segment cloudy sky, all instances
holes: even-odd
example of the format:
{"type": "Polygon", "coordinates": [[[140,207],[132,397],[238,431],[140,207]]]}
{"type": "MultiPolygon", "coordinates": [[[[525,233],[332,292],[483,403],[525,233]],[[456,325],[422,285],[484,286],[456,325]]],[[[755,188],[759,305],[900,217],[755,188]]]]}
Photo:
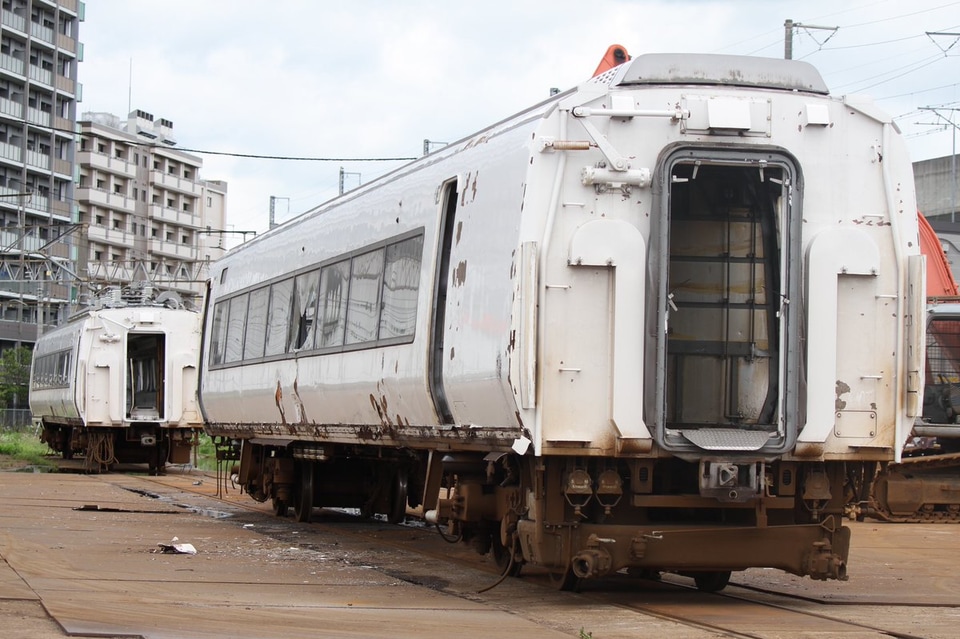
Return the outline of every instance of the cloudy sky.
{"type": "Polygon", "coordinates": [[[454,141],[545,98],[552,87],[569,89],[590,76],[609,44],[620,43],[634,56],[648,52],[697,52],[783,57],[786,18],[809,26],[795,29],[793,56],[816,65],[834,94],[865,93],[896,118],[916,161],[951,154],[956,130],[945,118],[959,123],[960,91],[960,42],[960,7],[960,0],[898,0],[668,0],[660,1],[488,0],[469,2],[442,0],[368,0],[350,3],[321,0],[88,0],[78,36],[85,47],[78,78],[83,87],[80,112],[107,112],[124,117],[132,107],[173,121],[178,146],[196,151],[205,161],[201,177],[229,182],[227,229],[264,231],[268,224],[269,196],[277,196],[279,222],[336,196],[341,166],[347,172],[346,187],[373,180],[402,162],[358,159],[418,157],[425,140],[454,141]],[[324,161],[242,158],[219,154],[345,159],[324,161]]]}

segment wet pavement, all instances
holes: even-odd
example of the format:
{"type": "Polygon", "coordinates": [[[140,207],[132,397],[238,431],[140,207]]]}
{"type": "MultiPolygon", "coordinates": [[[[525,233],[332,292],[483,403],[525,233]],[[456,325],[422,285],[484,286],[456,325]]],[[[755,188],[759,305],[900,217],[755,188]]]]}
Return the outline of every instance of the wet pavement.
{"type": "MultiPolygon", "coordinates": [[[[290,518],[277,519],[229,485],[224,500],[214,499],[218,487],[213,477],[175,472],[162,477],[121,474],[89,475],[0,472],[0,638],[48,639],[72,636],[175,638],[264,637],[414,637],[428,639],[464,635],[471,637],[584,637],[591,633],[594,639],[637,637],[709,637],[723,634],[670,620],[671,611],[692,612],[705,601],[722,617],[737,613],[731,603],[719,608],[700,593],[663,595],[664,584],[587,586],[582,594],[554,592],[532,569],[484,594],[477,592],[497,579],[493,568],[461,547],[445,545],[429,530],[358,521],[317,510],[317,524],[298,524],[290,518]],[[192,544],[197,554],[166,554],[160,545],[192,544]]],[[[960,525],[896,525],[854,521],[849,582],[818,582],[767,569],[735,574],[729,591],[758,599],[789,595],[798,606],[843,616],[855,622],[895,628],[913,637],[951,637],[960,620],[960,525]]],[[[804,628],[771,628],[759,636],[810,636],[804,628]]],[[[876,636],[868,632],[848,636],[876,636]]]]}

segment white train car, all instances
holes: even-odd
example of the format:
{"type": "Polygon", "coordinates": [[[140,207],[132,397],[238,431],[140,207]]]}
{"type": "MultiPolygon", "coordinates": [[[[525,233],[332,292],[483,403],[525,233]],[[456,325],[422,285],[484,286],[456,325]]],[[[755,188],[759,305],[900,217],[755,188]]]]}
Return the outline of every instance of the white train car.
{"type": "Polygon", "coordinates": [[[171,299],[167,304],[125,299],[118,293],[95,308],[83,310],[38,340],[32,360],[29,404],[43,441],[68,460],[78,453],[85,458],[85,469],[100,472],[115,463],[145,463],[156,473],[167,463],[188,463],[202,424],[197,402],[198,356],[200,344],[201,317],[198,312],[181,308],[171,299]]]}
{"type": "Polygon", "coordinates": [[[344,195],[232,251],[213,266],[206,310],[200,393],[207,430],[240,456],[239,478],[250,495],[307,520],[316,506],[351,506],[401,519],[407,506],[424,506],[428,520],[443,523],[482,552],[492,551],[511,573],[524,563],[547,566],[563,588],[625,568],[688,574],[704,589],[722,589],[733,571],[762,565],[820,579],[845,578],[850,534],[841,519],[850,474],[898,456],[918,410],[922,387],[924,292],[911,164],[893,122],[866,100],[831,97],[817,70],[803,62],[728,56],[647,54],[344,195]]]}

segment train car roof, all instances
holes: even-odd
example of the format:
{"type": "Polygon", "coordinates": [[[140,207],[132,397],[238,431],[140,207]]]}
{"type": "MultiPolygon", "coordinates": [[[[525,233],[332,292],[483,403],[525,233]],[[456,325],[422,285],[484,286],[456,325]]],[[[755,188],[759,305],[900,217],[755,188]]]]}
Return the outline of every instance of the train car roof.
{"type": "Polygon", "coordinates": [[[694,84],[740,86],[807,92],[827,95],[829,91],[819,72],[811,64],[800,61],[758,57],[710,54],[686,54],[666,53],[640,55],[618,68],[619,72],[612,81],[613,86],[668,84],[694,84]]]}

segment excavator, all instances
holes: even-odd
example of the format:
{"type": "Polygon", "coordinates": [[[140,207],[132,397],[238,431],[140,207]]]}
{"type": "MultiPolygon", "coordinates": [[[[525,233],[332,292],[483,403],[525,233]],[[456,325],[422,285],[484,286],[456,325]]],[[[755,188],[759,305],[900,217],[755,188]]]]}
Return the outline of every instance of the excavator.
{"type": "Polygon", "coordinates": [[[960,290],[938,237],[924,216],[918,212],[921,252],[926,256],[927,272],[926,363],[922,414],[915,423],[912,436],[902,453],[902,461],[878,467],[873,477],[852,477],[849,482],[854,495],[847,507],[848,516],[861,520],[865,517],[891,522],[916,523],[960,523],[960,290]]]}

